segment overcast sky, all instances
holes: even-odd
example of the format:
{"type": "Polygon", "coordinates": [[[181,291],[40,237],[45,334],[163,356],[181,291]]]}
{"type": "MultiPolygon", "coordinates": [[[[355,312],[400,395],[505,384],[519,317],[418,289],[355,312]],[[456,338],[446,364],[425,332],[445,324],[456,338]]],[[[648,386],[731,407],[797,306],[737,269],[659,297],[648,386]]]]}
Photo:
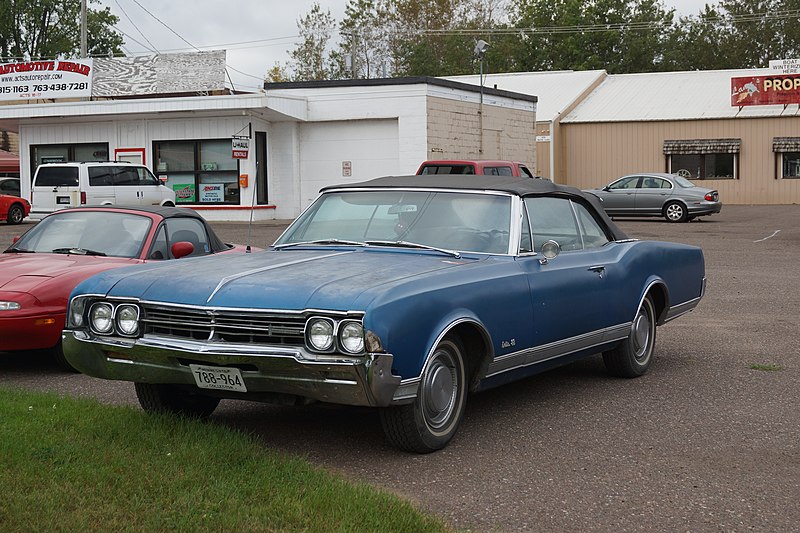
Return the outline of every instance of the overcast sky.
{"type": "MultiPolygon", "coordinates": [[[[100,4],[109,7],[120,20],[116,28],[124,33],[125,42],[124,49],[127,55],[139,55],[190,51],[195,47],[202,50],[227,49],[227,69],[237,90],[250,90],[260,88],[267,71],[277,63],[285,64],[289,59],[288,50],[292,50],[297,39],[297,20],[309,12],[315,0],[174,0],[168,3],[161,0],[100,0],[100,4]]],[[[663,0],[666,7],[675,7],[679,15],[696,15],[706,2],[702,0],[663,0]]],[[[337,22],[342,20],[347,0],[317,0],[323,10],[329,10],[337,22]]]]}

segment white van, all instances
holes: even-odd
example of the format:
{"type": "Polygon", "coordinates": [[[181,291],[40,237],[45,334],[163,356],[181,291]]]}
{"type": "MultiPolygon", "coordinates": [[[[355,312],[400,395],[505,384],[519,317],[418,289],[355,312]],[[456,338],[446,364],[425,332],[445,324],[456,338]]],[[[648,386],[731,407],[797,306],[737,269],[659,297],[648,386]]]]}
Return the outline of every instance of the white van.
{"type": "Polygon", "coordinates": [[[167,187],[144,166],[123,162],[67,162],[41,164],[37,169],[31,185],[31,219],[39,219],[52,212],[60,209],[85,205],[150,205],[175,206],[175,192],[167,187]]]}

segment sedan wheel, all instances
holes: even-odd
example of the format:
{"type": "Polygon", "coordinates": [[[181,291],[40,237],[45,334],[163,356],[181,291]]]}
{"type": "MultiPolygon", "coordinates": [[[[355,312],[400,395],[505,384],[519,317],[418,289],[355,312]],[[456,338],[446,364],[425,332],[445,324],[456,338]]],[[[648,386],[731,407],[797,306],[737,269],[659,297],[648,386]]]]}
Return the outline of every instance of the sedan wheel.
{"type": "Polygon", "coordinates": [[[455,337],[448,337],[440,342],[427,364],[422,376],[417,397],[411,404],[381,409],[381,421],[387,439],[393,446],[408,451],[420,453],[427,453],[443,448],[454,436],[463,417],[466,401],[466,370],[461,342],[455,337]]]}
{"type": "Polygon", "coordinates": [[[170,413],[195,418],[205,418],[211,415],[220,402],[219,398],[209,397],[190,393],[172,385],[142,383],[136,382],[135,387],[136,394],[142,408],[149,413],[170,413]]]}
{"type": "Polygon", "coordinates": [[[647,372],[651,364],[655,345],[656,331],[656,320],[655,307],[650,296],[647,296],[642,303],[631,326],[629,337],[613,349],[603,353],[604,363],[609,373],[615,376],[630,378],[640,376],[647,372]]]}
{"type": "Polygon", "coordinates": [[[13,225],[20,224],[24,218],[24,209],[18,204],[13,204],[9,209],[7,215],[7,223],[13,225]]]}
{"type": "Polygon", "coordinates": [[[664,211],[664,215],[666,219],[670,222],[685,222],[688,218],[687,211],[684,205],[679,202],[670,202],[665,206],[664,211]]]}

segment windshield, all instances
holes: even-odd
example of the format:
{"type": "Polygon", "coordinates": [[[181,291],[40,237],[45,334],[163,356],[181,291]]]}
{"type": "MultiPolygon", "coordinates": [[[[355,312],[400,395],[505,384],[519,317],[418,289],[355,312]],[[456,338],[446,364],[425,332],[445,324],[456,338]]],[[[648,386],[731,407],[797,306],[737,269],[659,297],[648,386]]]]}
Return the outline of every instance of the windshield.
{"type": "Polygon", "coordinates": [[[680,187],[685,188],[692,188],[696,186],[692,183],[692,182],[685,178],[681,176],[673,175],[672,177],[675,183],[677,183],[680,187]]]}
{"type": "Polygon", "coordinates": [[[45,218],[19,239],[9,250],[42,253],[71,253],[89,255],[103,255],[121,257],[137,257],[145,240],[151,224],[149,217],[119,212],[76,211],[56,213],[45,218]]]}
{"type": "Polygon", "coordinates": [[[474,193],[385,190],[370,191],[332,192],[324,194],[290,226],[276,242],[276,246],[313,241],[348,241],[330,244],[369,243],[380,245],[395,243],[407,245],[412,243],[448,250],[508,254],[511,205],[510,196],[474,193]]]}

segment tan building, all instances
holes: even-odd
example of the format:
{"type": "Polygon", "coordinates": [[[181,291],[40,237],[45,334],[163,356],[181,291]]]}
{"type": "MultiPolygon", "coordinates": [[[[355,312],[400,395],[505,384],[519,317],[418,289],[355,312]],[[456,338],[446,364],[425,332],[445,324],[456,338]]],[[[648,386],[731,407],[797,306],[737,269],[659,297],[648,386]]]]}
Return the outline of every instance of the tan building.
{"type": "MultiPolygon", "coordinates": [[[[538,168],[543,176],[583,189],[600,186],[628,173],[652,171],[680,173],[707,187],[718,189],[725,204],[800,204],[800,108],[798,104],[737,106],[732,92],[732,78],[766,79],[777,75],[769,69],[732,70],[608,75],[603,71],[492,74],[485,77],[484,82],[505,90],[539,95],[537,148],[544,148],[543,141],[549,141],[549,166],[540,158],[538,168]],[[549,139],[543,136],[549,127],[549,139]]],[[[477,83],[475,76],[460,80],[477,83]]]]}
{"type": "Polygon", "coordinates": [[[720,192],[723,202],[733,204],[800,204],[800,110],[798,104],[737,106],[732,105],[732,78],[763,78],[776,75],[768,69],[701,71],[620,75],[609,75],[594,91],[561,120],[562,141],[557,155],[564,164],[556,179],[581,188],[594,187],[608,182],[623,174],[645,171],[662,171],[682,174],[720,192]]]}
{"type": "MultiPolygon", "coordinates": [[[[485,75],[482,81],[485,88],[498,89],[537,96],[538,100],[536,116],[535,139],[536,152],[535,160],[525,160],[535,175],[549,179],[560,170],[552,165],[555,147],[560,143],[560,119],[577,105],[607,77],[605,70],[593,70],[591,71],[569,71],[506,73],[494,73],[485,75]]],[[[455,81],[476,85],[480,85],[482,79],[476,75],[469,75],[446,78],[455,81]]]]}

